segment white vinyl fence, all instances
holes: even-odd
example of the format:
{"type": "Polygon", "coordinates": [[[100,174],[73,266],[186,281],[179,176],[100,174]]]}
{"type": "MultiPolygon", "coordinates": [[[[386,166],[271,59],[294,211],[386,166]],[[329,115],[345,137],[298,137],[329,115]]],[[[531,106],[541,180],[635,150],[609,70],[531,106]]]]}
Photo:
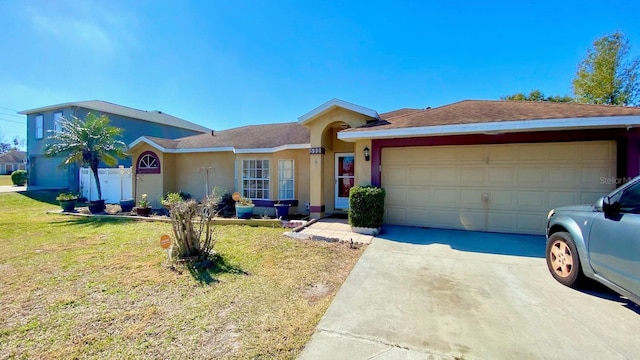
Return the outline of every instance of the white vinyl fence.
{"type": "MultiPolygon", "coordinates": [[[[122,199],[132,198],[132,168],[100,168],[98,170],[101,186],[102,196],[106,203],[117,203],[122,199]]],[[[89,200],[98,200],[98,193],[93,174],[90,168],[82,167],[80,169],[79,184],[81,196],[85,197],[89,200]]]]}

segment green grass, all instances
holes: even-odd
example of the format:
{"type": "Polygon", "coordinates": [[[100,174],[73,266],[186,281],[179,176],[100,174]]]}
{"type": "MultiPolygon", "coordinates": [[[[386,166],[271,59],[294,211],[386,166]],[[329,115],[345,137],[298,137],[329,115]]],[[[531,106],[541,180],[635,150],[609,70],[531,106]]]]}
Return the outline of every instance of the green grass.
{"type": "Polygon", "coordinates": [[[11,185],[13,185],[13,183],[11,179],[11,175],[0,175],[0,186],[11,185]]]}
{"type": "Polygon", "coordinates": [[[362,252],[343,244],[294,240],[282,236],[283,229],[218,226],[216,248],[222,257],[221,265],[209,271],[175,271],[163,266],[165,255],[159,244],[159,236],[170,231],[170,224],[129,221],[102,220],[45,214],[45,210],[56,209],[54,192],[30,192],[25,194],[12,193],[0,194],[0,342],[0,358],[295,358],[303,348],[330,302],[362,252]]]}

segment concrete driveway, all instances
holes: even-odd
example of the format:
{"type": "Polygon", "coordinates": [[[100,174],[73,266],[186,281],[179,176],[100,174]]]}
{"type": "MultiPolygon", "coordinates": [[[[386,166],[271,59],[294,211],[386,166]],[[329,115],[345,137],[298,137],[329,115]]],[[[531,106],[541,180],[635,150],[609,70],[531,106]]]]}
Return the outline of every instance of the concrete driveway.
{"type": "Polygon", "coordinates": [[[596,286],[589,290],[578,291],[563,286],[554,280],[546,269],[543,237],[400,227],[389,226],[369,246],[336,296],[299,359],[575,359],[640,359],[640,309],[613,293],[596,286]]]}

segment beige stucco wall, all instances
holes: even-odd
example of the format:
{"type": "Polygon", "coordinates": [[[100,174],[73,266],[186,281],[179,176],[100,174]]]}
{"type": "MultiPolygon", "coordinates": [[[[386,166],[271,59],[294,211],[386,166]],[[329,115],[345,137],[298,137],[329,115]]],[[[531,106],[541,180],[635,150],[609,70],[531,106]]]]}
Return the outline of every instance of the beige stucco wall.
{"type": "Polygon", "coordinates": [[[362,186],[371,185],[371,160],[366,161],[364,157],[364,148],[368,147],[371,155],[372,149],[371,139],[365,140],[360,140],[355,143],[355,184],[362,186]]]}
{"type": "Polygon", "coordinates": [[[211,194],[215,186],[221,188],[226,192],[235,192],[234,176],[235,162],[235,154],[228,152],[188,153],[172,154],[176,157],[175,166],[173,170],[176,179],[173,191],[181,191],[189,194],[195,199],[201,199],[205,197],[207,188],[207,168],[208,170],[209,180],[208,189],[211,194]]]}

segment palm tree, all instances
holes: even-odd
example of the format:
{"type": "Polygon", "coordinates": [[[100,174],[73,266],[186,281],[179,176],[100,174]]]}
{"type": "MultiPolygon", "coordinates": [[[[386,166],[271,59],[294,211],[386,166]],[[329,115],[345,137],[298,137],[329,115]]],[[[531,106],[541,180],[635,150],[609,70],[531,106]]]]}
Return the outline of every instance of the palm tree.
{"type": "Polygon", "coordinates": [[[65,156],[61,164],[68,165],[75,162],[90,167],[93,173],[98,193],[98,199],[102,201],[102,195],[98,172],[98,166],[102,162],[108,166],[116,166],[119,158],[125,158],[126,145],[116,138],[121,136],[123,129],[109,125],[109,118],[105,115],[97,116],[89,112],[83,121],[71,114],[71,118],[62,117],[60,121],[61,131],[47,138],[52,141],[46,146],[45,155],[49,157],[60,155],[65,156]]]}

